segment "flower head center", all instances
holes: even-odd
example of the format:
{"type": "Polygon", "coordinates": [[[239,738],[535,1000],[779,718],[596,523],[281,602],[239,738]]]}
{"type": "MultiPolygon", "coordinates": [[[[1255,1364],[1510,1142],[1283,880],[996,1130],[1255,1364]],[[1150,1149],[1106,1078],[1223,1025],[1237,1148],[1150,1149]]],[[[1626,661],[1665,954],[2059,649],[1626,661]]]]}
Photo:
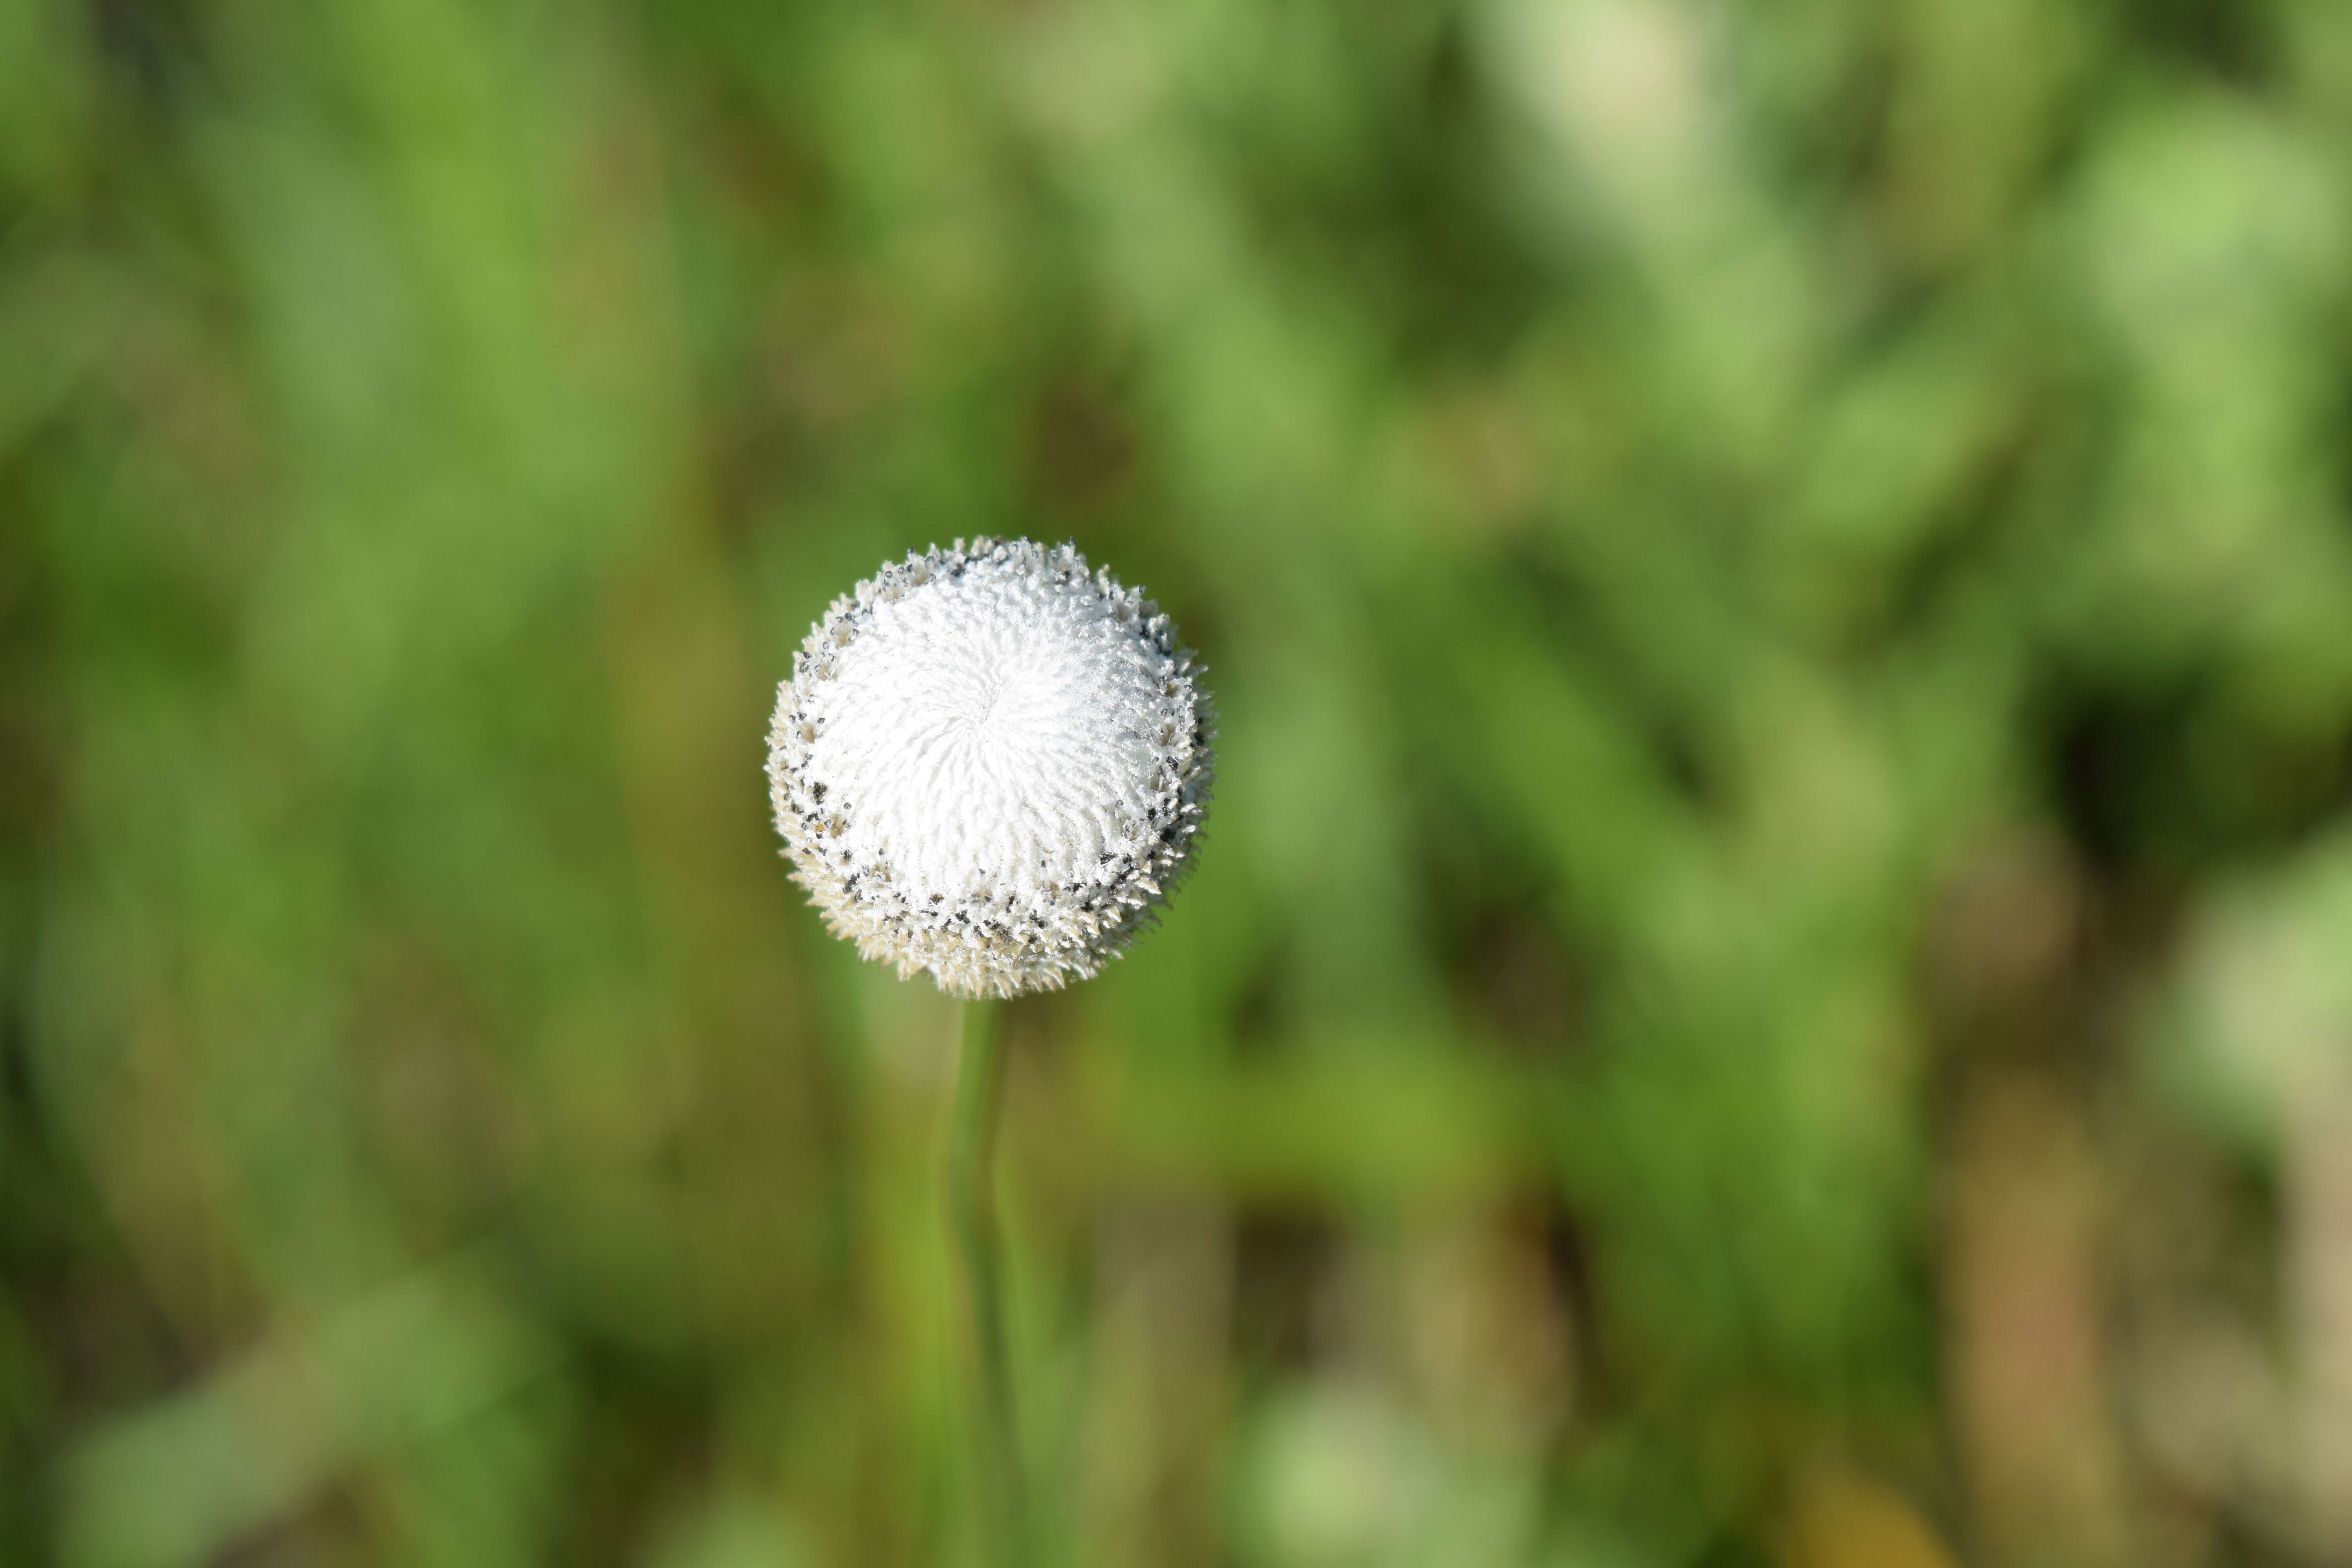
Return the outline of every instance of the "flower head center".
{"type": "Polygon", "coordinates": [[[1085,880],[1135,832],[1140,784],[1150,776],[1150,748],[1132,718],[1160,688],[1159,660],[1104,611],[1099,597],[1032,577],[1019,584],[966,579],[880,607],[825,700],[839,714],[833,743],[849,788],[869,806],[860,820],[896,826],[887,850],[898,874],[922,896],[967,897],[978,890],[1085,880]]]}

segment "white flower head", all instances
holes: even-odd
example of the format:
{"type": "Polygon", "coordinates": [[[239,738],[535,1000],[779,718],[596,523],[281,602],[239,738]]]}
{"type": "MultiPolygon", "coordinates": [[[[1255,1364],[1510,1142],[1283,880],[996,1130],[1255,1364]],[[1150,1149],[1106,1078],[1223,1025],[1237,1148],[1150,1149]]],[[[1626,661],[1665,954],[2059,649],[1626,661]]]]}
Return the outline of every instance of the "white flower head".
{"type": "Polygon", "coordinates": [[[776,823],[800,881],[836,932],[907,976],[924,970],[950,994],[1006,996],[1090,977],[1122,951],[1192,865],[1212,779],[1211,707],[1194,660],[1156,604],[1087,564],[1076,549],[982,538],[888,564],[835,602],[809,634],[777,699],[766,765],[776,823]]]}

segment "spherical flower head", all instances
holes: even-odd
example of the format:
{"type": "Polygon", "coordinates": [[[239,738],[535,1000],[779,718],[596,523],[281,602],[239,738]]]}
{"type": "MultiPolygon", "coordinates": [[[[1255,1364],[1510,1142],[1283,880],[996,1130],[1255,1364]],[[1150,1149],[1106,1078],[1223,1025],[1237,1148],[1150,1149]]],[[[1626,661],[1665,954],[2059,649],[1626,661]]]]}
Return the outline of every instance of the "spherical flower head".
{"type": "Polygon", "coordinates": [[[1212,781],[1211,708],[1194,661],[1157,605],[1088,565],[1074,548],[983,539],[907,556],[837,599],[810,632],[777,699],[767,770],[775,820],[800,881],[835,931],[905,976],[925,970],[950,994],[1008,996],[1091,976],[1126,947],[1191,866],[1212,781]]]}

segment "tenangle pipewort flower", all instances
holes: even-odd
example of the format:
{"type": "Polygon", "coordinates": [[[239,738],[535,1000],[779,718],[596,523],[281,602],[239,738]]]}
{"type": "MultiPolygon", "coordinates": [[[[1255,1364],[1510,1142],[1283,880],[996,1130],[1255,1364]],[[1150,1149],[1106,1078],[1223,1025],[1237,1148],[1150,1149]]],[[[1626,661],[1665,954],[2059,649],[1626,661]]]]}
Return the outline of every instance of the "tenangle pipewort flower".
{"type": "Polygon", "coordinates": [[[800,881],[836,932],[907,976],[924,970],[950,994],[1008,996],[1088,977],[1122,951],[1192,865],[1212,780],[1211,706],[1196,663],[1156,604],[1089,566],[1075,549],[985,538],[908,555],[838,598],[811,631],[777,697],[766,766],[776,823],[800,881]]]}

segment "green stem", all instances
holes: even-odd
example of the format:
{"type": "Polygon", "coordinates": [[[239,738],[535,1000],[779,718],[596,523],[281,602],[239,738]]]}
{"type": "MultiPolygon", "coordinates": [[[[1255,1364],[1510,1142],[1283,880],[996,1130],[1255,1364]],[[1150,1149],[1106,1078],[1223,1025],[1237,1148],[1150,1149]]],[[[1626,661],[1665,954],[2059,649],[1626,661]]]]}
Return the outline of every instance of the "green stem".
{"type": "Polygon", "coordinates": [[[976,1368],[977,1467],[987,1513],[995,1568],[1024,1568],[1028,1560],[1028,1521],[1004,1331],[993,1180],[992,1157],[1003,1079],[1002,1004],[982,998],[962,1004],[961,1044],[945,1176],[948,1215],[964,1285],[976,1368]]]}

